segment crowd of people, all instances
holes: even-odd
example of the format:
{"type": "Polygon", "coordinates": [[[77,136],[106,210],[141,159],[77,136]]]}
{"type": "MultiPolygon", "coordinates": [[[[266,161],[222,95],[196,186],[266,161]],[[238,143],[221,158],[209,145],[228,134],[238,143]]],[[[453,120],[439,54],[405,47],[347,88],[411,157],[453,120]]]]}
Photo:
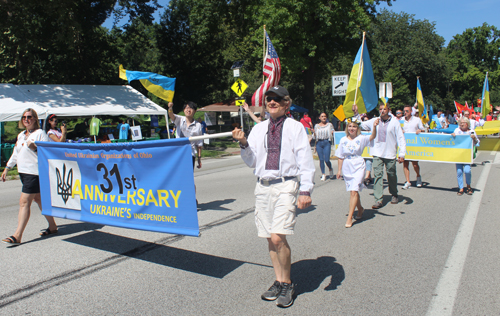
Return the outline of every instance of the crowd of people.
{"type": "MultiPolygon", "coordinates": [[[[313,152],[317,153],[321,174],[320,182],[327,179],[325,164],[329,171],[329,177],[333,180],[333,169],[330,159],[333,136],[335,129],[325,113],[320,113],[316,125],[306,112],[298,122],[292,116],[287,114],[292,101],[287,90],[279,85],[270,89],[266,94],[265,107],[271,117],[266,121],[261,119],[262,113],[247,138],[242,130],[236,128],[233,132],[233,138],[240,142],[241,150],[241,157],[248,166],[255,169],[257,180],[255,191],[255,221],[259,237],[267,238],[269,251],[275,274],[275,279],[270,288],[261,295],[263,300],[276,300],[278,307],[287,307],[293,304],[293,296],[295,288],[290,275],[291,251],[285,236],[292,234],[295,223],[295,207],[304,208],[311,204],[310,196],[314,185],[314,177],[313,152]],[[311,150],[312,139],[315,141],[314,150],[311,150]]],[[[343,179],[350,195],[348,216],[345,227],[352,228],[354,220],[361,220],[364,212],[359,193],[373,180],[374,210],[383,207],[383,185],[385,168],[392,205],[399,202],[397,182],[397,164],[402,162],[405,179],[402,189],[406,190],[411,187],[409,164],[411,163],[416,176],[415,187],[422,187],[422,179],[418,161],[405,160],[406,148],[405,132],[418,134],[428,131],[430,126],[421,122],[416,106],[408,105],[392,114],[390,103],[379,105],[379,117],[371,118],[364,114],[358,114],[356,104],[353,108],[354,116],[346,121],[345,134],[339,142],[335,154],[338,159],[337,179],[343,179]],[[369,145],[371,158],[362,158],[363,150],[369,145]],[[363,136],[362,131],[370,132],[363,136]]],[[[458,117],[448,118],[439,110],[436,121],[443,122],[442,128],[448,127],[449,122],[457,122],[458,126],[451,136],[469,134],[475,146],[479,146],[479,140],[473,128],[481,124],[474,125],[467,111],[458,117]]],[[[470,164],[457,164],[458,195],[472,194],[470,164]],[[466,185],[464,189],[463,178],[464,174],[466,185]]],[[[243,107],[249,112],[248,104],[243,107]]]]}
{"type": "MultiPolygon", "coordinates": [[[[326,113],[320,113],[316,125],[306,112],[299,122],[288,115],[292,100],[286,88],[277,85],[265,93],[265,114],[250,116],[257,122],[248,136],[239,128],[234,129],[232,137],[240,143],[242,160],[253,169],[257,178],[255,192],[255,220],[258,236],[266,239],[269,253],[275,276],[273,283],[261,296],[262,300],[276,301],[277,306],[285,308],[293,305],[295,289],[291,276],[291,249],[286,236],[293,234],[296,221],[296,208],[303,209],[311,206],[315,169],[312,152],[317,153],[321,172],[320,181],[327,181],[325,164],[331,180],[335,175],[330,159],[335,127],[329,120],[326,113]],[[310,149],[313,138],[315,142],[314,150],[310,149]]],[[[339,142],[335,155],[338,159],[337,179],[343,179],[350,195],[346,228],[352,228],[354,220],[361,220],[364,212],[359,193],[373,180],[374,210],[383,207],[383,184],[385,167],[392,204],[398,204],[397,163],[403,163],[405,182],[402,189],[411,188],[409,161],[405,160],[406,144],[404,133],[422,133],[430,127],[423,125],[414,106],[407,106],[392,113],[390,104],[381,104],[378,109],[380,116],[371,118],[357,113],[357,106],[353,106],[354,116],[346,121],[345,134],[339,142]],[[370,147],[371,158],[362,158],[365,147],[370,147]],[[361,134],[362,130],[370,133],[361,134]]],[[[33,200],[41,208],[37,148],[35,141],[65,142],[67,131],[64,123],[57,129],[58,118],[53,114],[48,117],[45,131],[40,128],[36,110],[26,109],[19,123],[19,128],[23,130],[18,136],[14,151],[1,177],[5,182],[8,170],[17,164],[22,186],[17,228],[13,235],[1,240],[9,244],[19,244],[29,219],[33,200]]],[[[204,126],[193,118],[198,106],[192,102],[186,102],[184,106],[184,117],[173,113],[173,103],[168,103],[168,115],[175,124],[178,138],[202,135],[204,126]]],[[[474,131],[475,121],[465,111],[462,116],[456,118],[458,126],[451,136],[469,134],[475,146],[479,146],[479,139],[474,131]]],[[[458,195],[472,194],[470,164],[456,164],[458,195]]],[[[202,140],[191,141],[193,172],[195,166],[201,168],[202,140]]],[[[48,227],[41,232],[40,236],[48,236],[59,232],[53,217],[46,216],[48,227]]],[[[418,161],[411,161],[416,177],[416,187],[423,186],[418,161]]],[[[450,121],[445,117],[443,127],[450,121]]],[[[248,111],[248,104],[243,107],[248,111]]],[[[442,113],[438,112],[439,121],[442,113]]]]}

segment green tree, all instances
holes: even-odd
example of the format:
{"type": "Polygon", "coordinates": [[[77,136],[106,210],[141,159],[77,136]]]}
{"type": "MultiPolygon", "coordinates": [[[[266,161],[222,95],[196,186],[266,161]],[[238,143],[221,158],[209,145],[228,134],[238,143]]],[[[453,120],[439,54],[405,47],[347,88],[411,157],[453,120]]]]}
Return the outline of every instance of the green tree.
{"type": "MultiPolygon", "coordinates": [[[[116,60],[118,52],[108,31],[100,26],[112,12],[117,0],[85,1],[86,0],[66,1],[36,0],[1,0],[0,8],[0,81],[20,84],[61,83],[95,84],[112,83],[119,83],[116,74],[116,60]]],[[[120,0],[119,6],[127,6],[124,11],[134,15],[151,14],[149,2],[156,3],[156,0],[149,1],[141,0],[120,0]]]]}
{"type": "Polygon", "coordinates": [[[438,35],[435,30],[435,24],[428,21],[415,19],[413,15],[405,13],[397,13],[387,10],[383,10],[371,27],[368,37],[368,45],[371,49],[372,64],[376,81],[391,81],[393,85],[393,103],[398,106],[415,103],[417,76],[419,76],[422,90],[426,103],[432,103],[440,106],[442,101],[441,95],[446,92],[445,77],[446,63],[442,53],[444,38],[438,35]]]}
{"type": "Polygon", "coordinates": [[[446,48],[446,56],[451,75],[450,79],[451,91],[460,101],[473,101],[475,105],[478,98],[481,98],[483,85],[486,72],[489,72],[490,94],[497,95],[498,87],[500,80],[500,68],[499,64],[500,44],[500,30],[484,22],[483,26],[467,29],[461,34],[455,35],[446,48]]]}

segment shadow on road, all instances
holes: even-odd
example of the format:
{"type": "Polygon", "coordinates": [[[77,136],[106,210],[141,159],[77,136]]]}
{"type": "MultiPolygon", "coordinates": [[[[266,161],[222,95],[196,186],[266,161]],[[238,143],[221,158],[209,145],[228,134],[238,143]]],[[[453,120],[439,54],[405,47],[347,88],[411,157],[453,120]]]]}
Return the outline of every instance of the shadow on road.
{"type": "Polygon", "coordinates": [[[323,256],[316,259],[301,260],[292,264],[291,270],[291,274],[293,277],[293,282],[297,284],[296,293],[298,295],[305,293],[312,292],[316,290],[326,278],[330,277],[330,283],[323,289],[327,291],[335,290],[342,282],[345,278],[345,273],[341,264],[337,263],[335,257],[323,256]]]}
{"type": "Polygon", "coordinates": [[[296,216],[299,216],[301,214],[306,214],[310,212],[315,210],[316,208],[316,206],[314,205],[312,205],[307,208],[303,209],[296,208],[296,216]]]}
{"type": "Polygon", "coordinates": [[[230,211],[231,209],[222,206],[222,205],[229,204],[235,201],[235,199],[227,199],[223,200],[218,200],[206,203],[199,203],[198,206],[200,209],[200,211],[210,210],[223,211],[230,211]]]}
{"type": "Polygon", "coordinates": [[[68,238],[65,241],[125,256],[190,272],[217,278],[222,278],[233,271],[237,268],[246,263],[267,267],[271,266],[215,256],[168,246],[125,237],[97,231],[93,231],[88,233],[68,238]]]}

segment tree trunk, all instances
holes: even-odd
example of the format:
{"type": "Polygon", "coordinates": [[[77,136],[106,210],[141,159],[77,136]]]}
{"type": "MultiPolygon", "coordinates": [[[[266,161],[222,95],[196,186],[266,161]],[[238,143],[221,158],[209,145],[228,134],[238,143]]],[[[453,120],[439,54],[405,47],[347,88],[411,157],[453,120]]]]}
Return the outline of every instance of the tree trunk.
{"type": "Polygon", "coordinates": [[[303,97],[304,103],[304,107],[308,109],[309,113],[313,113],[314,97],[314,84],[315,72],[316,62],[314,58],[310,56],[309,63],[309,67],[308,69],[304,71],[304,93],[303,97]]]}

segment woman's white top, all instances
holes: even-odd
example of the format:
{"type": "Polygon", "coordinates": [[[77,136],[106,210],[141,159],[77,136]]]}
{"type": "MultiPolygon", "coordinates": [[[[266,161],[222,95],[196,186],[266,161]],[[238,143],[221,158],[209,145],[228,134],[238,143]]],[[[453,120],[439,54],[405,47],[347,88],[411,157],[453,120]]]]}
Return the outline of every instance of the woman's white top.
{"type": "Polygon", "coordinates": [[[59,139],[61,139],[62,135],[62,132],[61,131],[57,129],[58,130],[54,129],[51,129],[47,134],[48,137],[50,142],[55,142],[54,140],[50,138],[50,136],[51,134],[56,136],[59,139]]]}
{"type": "Polygon", "coordinates": [[[456,128],[453,133],[456,135],[464,135],[466,134],[470,135],[472,134],[476,136],[477,143],[474,145],[477,147],[479,147],[480,143],[480,141],[475,131],[471,129],[467,131],[463,131],[459,128],[456,128]]]}
{"type": "Polygon", "coordinates": [[[41,129],[37,129],[27,136],[25,130],[18,135],[16,144],[12,155],[6,165],[9,168],[13,168],[17,164],[18,173],[30,174],[34,175],[38,175],[38,159],[37,152],[30,149],[27,144],[30,139],[32,142],[39,141],[48,141],[49,139],[46,133],[41,129]]]}
{"type": "Polygon", "coordinates": [[[324,140],[326,139],[331,140],[332,138],[332,134],[334,130],[334,128],[332,124],[328,122],[325,126],[320,126],[322,125],[316,124],[314,127],[314,131],[315,139],[318,140],[324,140]]]}

